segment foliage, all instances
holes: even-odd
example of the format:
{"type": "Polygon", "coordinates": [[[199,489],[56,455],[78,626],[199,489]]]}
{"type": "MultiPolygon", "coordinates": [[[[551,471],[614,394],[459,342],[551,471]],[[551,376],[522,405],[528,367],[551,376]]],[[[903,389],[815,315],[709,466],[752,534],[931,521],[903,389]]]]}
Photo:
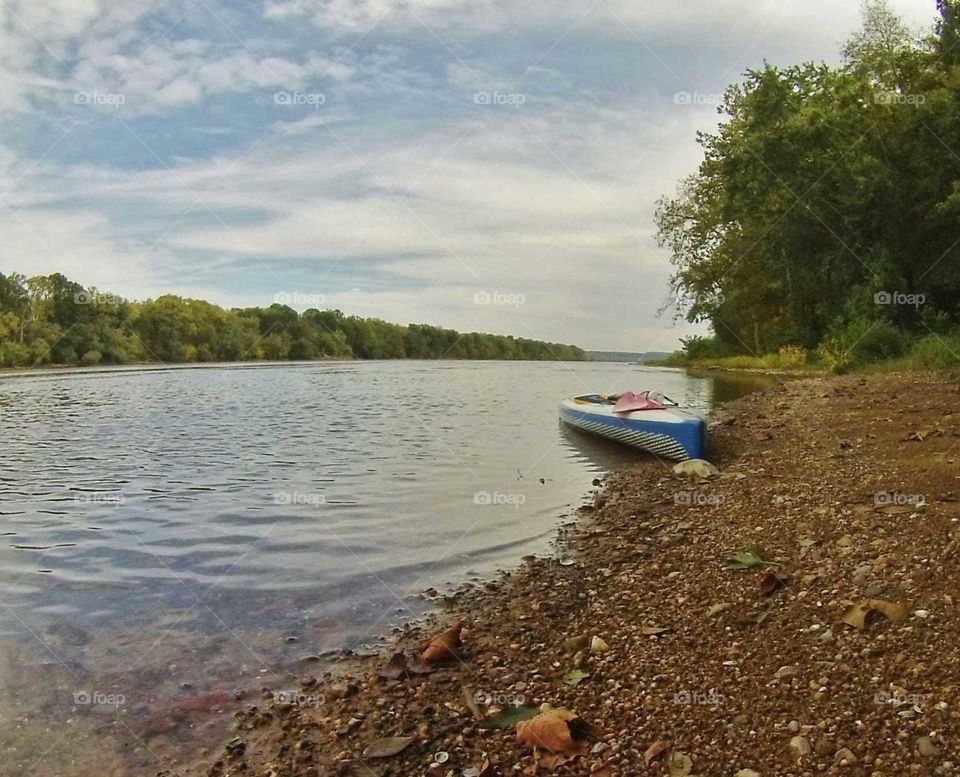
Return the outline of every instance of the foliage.
{"type": "Polygon", "coordinates": [[[689,320],[711,323],[718,353],[771,354],[788,345],[816,351],[836,370],[903,352],[912,336],[926,334],[932,320],[942,329],[960,324],[960,245],[955,241],[960,219],[960,156],[949,149],[960,149],[960,1],[941,0],[934,34],[918,41],[882,0],[866,2],[864,28],[845,45],[843,66],[809,63],[747,71],[744,80],[726,90],[719,129],[699,136],[705,155],[696,174],[681,182],[676,196],[660,199],[656,214],[659,242],[670,249],[674,268],[670,302],[689,320]],[[875,327],[858,344],[855,329],[863,319],[875,327]]]}
{"type": "Polygon", "coordinates": [[[960,336],[943,336],[932,334],[919,340],[914,346],[910,353],[910,360],[916,368],[936,370],[956,368],[960,365],[960,336]]]}
{"type": "Polygon", "coordinates": [[[788,345],[780,348],[777,355],[779,366],[785,369],[799,369],[805,367],[807,360],[807,354],[804,348],[792,345],[788,345]]]}
{"type": "Polygon", "coordinates": [[[30,277],[0,274],[0,367],[35,366],[49,363],[74,365],[121,364],[136,362],[188,362],[340,358],[383,359],[412,358],[427,359],[584,360],[587,355],[578,347],[499,335],[467,333],[421,324],[405,326],[344,314],[337,310],[300,312],[276,303],[266,308],[224,309],[207,302],[167,295],[142,302],[132,302],[79,285],[60,274],[30,277]]]}

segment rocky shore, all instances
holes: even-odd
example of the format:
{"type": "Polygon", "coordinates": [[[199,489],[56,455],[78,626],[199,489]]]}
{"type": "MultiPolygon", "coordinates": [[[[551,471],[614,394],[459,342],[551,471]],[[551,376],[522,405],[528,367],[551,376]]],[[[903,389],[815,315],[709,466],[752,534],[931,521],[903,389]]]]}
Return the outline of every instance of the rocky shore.
{"type": "Polygon", "coordinates": [[[397,653],[358,661],[347,674],[305,673],[288,689],[265,689],[261,701],[237,715],[235,734],[220,756],[196,767],[195,775],[491,777],[495,775],[692,775],[730,777],[960,775],[960,654],[954,649],[960,632],[960,465],[960,387],[934,376],[913,374],[794,379],[726,406],[711,421],[709,457],[720,473],[708,478],[679,476],[669,464],[646,458],[607,479],[578,523],[562,532],[557,557],[528,559],[518,571],[454,601],[444,612],[398,639],[397,653]],[[458,623],[457,628],[424,650],[424,641],[458,623]]]}

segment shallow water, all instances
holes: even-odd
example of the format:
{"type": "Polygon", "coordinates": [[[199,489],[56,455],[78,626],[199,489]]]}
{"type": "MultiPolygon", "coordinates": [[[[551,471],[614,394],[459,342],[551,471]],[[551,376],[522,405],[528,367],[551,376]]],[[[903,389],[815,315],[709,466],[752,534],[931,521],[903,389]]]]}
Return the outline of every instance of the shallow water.
{"type": "Polygon", "coordinates": [[[756,387],[721,375],[698,376],[625,364],[486,362],[355,362],[55,373],[0,379],[0,712],[0,759],[7,774],[152,774],[225,730],[237,691],[303,674],[302,658],[328,650],[369,644],[398,621],[424,611],[424,588],[448,589],[516,565],[524,554],[549,552],[555,527],[580,504],[594,476],[637,455],[559,426],[558,399],[578,393],[654,388],[700,410],[756,387]]]}

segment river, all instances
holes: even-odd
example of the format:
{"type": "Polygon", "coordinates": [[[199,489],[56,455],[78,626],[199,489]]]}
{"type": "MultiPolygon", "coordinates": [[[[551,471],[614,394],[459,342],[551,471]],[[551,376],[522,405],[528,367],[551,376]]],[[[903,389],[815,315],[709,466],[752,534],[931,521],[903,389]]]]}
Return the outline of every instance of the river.
{"type": "Polygon", "coordinates": [[[550,554],[557,525],[572,517],[598,475],[639,455],[558,425],[557,401],[577,393],[653,388],[706,413],[714,404],[758,387],[760,379],[688,375],[679,371],[606,363],[393,361],[66,371],[0,377],[0,729],[0,757],[5,775],[151,775],[178,762],[224,734],[232,712],[263,685],[303,674],[303,660],[330,650],[376,646],[396,623],[425,612],[432,598],[514,567],[525,554],[550,554]]]}

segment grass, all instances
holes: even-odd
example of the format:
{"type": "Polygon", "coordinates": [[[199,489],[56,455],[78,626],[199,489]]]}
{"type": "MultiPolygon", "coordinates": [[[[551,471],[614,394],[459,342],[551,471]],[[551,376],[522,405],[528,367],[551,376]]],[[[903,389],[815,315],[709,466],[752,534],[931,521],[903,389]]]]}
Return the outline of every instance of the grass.
{"type": "Polygon", "coordinates": [[[667,359],[652,363],[658,366],[701,369],[751,370],[821,372],[853,372],[871,374],[917,371],[936,371],[960,379],[960,335],[941,335],[931,334],[914,341],[903,355],[894,357],[872,360],[857,352],[856,345],[851,350],[842,348],[840,343],[832,342],[809,354],[800,348],[789,346],[777,352],[761,356],[737,355],[690,358],[682,351],[675,352],[667,359]]]}

